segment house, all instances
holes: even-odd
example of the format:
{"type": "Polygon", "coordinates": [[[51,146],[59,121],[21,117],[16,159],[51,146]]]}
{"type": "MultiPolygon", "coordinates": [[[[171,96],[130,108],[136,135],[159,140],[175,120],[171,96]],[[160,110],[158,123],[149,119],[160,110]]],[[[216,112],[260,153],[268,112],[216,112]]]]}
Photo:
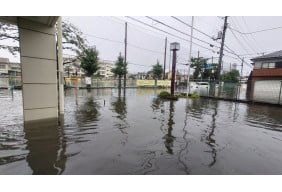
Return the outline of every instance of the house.
{"type": "Polygon", "coordinates": [[[18,63],[10,62],[8,58],[0,58],[0,76],[7,76],[11,75],[16,76],[21,76],[21,67],[20,63],[18,63]]]}
{"type": "Polygon", "coordinates": [[[250,83],[251,88],[250,91],[250,99],[256,101],[271,103],[282,103],[281,93],[282,79],[282,50],[271,53],[251,59],[253,62],[254,68],[251,74],[250,78],[251,82],[250,83]]]}

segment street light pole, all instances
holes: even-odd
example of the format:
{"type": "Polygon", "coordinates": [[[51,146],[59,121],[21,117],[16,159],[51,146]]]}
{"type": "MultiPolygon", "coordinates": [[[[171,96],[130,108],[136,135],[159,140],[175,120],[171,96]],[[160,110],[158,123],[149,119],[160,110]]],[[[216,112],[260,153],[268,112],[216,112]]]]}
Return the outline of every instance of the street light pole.
{"type": "Polygon", "coordinates": [[[180,48],[180,44],[176,42],[172,43],[170,45],[170,50],[173,51],[172,67],[172,71],[171,84],[171,95],[174,95],[175,79],[175,75],[176,61],[176,50],[177,52],[180,48]]]}

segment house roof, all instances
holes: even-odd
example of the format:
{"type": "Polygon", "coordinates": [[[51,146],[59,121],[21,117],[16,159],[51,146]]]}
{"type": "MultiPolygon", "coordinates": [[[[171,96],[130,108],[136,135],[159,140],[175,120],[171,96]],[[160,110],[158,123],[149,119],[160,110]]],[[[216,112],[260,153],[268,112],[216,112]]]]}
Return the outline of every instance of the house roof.
{"type": "Polygon", "coordinates": [[[273,58],[278,59],[282,59],[282,50],[274,52],[261,56],[250,59],[253,61],[256,61],[270,59],[275,59],[273,58]]]}

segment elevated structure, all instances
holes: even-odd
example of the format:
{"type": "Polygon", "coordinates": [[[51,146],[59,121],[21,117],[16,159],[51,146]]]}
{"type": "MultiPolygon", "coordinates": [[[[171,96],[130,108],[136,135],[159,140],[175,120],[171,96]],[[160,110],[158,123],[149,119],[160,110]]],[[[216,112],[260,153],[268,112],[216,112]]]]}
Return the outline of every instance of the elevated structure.
{"type": "Polygon", "coordinates": [[[59,117],[59,115],[64,113],[63,92],[63,76],[61,40],[61,18],[56,16],[40,16],[38,17],[34,16],[18,17],[2,17],[1,15],[0,20],[6,22],[17,24],[19,29],[20,49],[20,57],[22,68],[22,78],[23,98],[24,122],[46,119],[54,119],[59,117]]]}

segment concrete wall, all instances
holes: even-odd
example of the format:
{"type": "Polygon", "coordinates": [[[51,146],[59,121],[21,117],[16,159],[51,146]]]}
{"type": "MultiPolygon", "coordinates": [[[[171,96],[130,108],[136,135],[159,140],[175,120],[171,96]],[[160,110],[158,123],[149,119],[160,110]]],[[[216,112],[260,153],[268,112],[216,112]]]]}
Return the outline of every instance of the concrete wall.
{"type": "Polygon", "coordinates": [[[58,118],[58,101],[57,68],[57,64],[55,26],[50,27],[46,25],[24,19],[19,17],[18,21],[20,44],[20,48],[22,68],[23,97],[24,121],[28,121],[53,118],[58,118]]]}

